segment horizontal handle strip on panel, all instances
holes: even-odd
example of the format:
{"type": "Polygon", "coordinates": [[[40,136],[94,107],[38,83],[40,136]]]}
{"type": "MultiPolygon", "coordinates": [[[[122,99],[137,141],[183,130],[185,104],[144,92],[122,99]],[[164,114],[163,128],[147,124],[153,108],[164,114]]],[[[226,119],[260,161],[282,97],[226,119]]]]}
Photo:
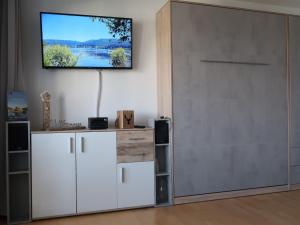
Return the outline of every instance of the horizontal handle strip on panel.
{"type": "Polygon", "coordinates": [[[300,165],[290,165],[290,168],[299,168],[300,170],[300,165]]]}
{"type": "Polygon", "coordinates": [[[201,60],[201,62],[210,63],[216,63],[231,64],[247,65],[263,66],[267,66],[271,64],[267,63],[253,62],[234,61],[218,60],[201,60]]]}
{"type": "Polygon", "coordinates": [[[145,140],[147,138],[129,138],[129,140],[137,141],[140,140],[145,140]]]}

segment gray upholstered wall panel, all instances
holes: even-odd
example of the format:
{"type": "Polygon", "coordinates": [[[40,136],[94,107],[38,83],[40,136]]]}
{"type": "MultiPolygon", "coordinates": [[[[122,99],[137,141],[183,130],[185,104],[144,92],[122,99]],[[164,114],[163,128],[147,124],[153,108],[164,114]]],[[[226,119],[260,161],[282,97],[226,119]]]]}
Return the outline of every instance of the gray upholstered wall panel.
{"type": "Polygon", "coordinates": [[[289,26],[290,34],[290,41],[289,39],[290,47],[290,60],[291,82],[292,83],[291,90],[292,95],[291,97],[292,103],[291,107],[292,107],[292,127],[291,136],[292,134],[291,162],[292,168],[291,169],[291,180],[292,184],[300,183],[300,167],[293,167],[294,166],[300,166],[300,62],[300,41],[299,43],[300,37],[300,17],[291,16],[289,18],[290,28],[289,26]]]}
{"type": "Polygon", "coordinates": [[[172,14],[173,82],[174,153],[174,167],[175,197],[183,196],[287,184],[287,170],[288,166],[287,151],[288,140],[287,135],[287,88],[285,50],[285,24],[284,16],[208,6],[180,3],[172,3],[172,14]],[[263,63],[268,65],[251,65],[203,62],[202,60],[212,60],[257,63],[263,63]]]}

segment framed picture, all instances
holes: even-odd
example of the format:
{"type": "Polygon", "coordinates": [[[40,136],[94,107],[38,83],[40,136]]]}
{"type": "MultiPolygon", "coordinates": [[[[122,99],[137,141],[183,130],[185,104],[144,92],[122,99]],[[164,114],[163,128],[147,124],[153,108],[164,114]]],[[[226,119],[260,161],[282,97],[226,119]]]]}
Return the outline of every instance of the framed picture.
{"type": "Polygon", "coordinates": [[[11,91],[13,92],[8,92],[7,97],[7,102],[8,116],[8,120],[11,121],[23,121],[27,120],[28,107],[27,98],[26,94],[22,91],[11,91]]]}

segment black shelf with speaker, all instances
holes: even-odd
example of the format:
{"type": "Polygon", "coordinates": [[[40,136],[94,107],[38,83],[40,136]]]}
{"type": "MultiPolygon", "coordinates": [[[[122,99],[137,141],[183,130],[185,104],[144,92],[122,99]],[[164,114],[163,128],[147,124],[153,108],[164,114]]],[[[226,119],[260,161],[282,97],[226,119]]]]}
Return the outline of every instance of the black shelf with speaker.
{"type": "Polygon", "coordinates": [[[26,223],[31,222],[31,158],[30,135],[30,123],[27,121],[12,121],[6,123],[6,185],[7,191],[6,195],[7,203],[7,224],[15,224],[26,223]]]}
{"type": "Polygon", "coordinates": [[[171,120],[168,118],[161,118],[154,121],[155,135],[155,152],[156,184],[156,206],[167,206],[173,204],[172,185],[173,181],[172,180],[172,157],[171,124],[171,120]]]}

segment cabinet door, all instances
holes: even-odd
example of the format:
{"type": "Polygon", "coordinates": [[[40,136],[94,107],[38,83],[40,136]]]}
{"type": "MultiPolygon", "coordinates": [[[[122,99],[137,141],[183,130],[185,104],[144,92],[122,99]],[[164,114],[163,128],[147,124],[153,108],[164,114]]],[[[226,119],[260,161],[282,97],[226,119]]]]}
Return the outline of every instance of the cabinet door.
{"type": "Polygon", "coordinates": [[[88,132],[86,133],[80,133],[76,134],[77,176],[77,213],[93,212],[117,208],[116,172],[116,132],[88,132]]]}
{"type": "Polygon", "coordinates": [[[75,214],[76,212],[76,192],[75,157],[75,133],[54,133],[52,134],[33,134],[32,137],[32,215],[34,219],[39,218],[51,217],[55,216],[75,214]]]}
{"type": "Polygon", "coordinates": [[[145,206],[154,205],[154,161],[148,162],[124,163],[118,164],[118,208],[125,208],[141,206],[145,206]]]}

